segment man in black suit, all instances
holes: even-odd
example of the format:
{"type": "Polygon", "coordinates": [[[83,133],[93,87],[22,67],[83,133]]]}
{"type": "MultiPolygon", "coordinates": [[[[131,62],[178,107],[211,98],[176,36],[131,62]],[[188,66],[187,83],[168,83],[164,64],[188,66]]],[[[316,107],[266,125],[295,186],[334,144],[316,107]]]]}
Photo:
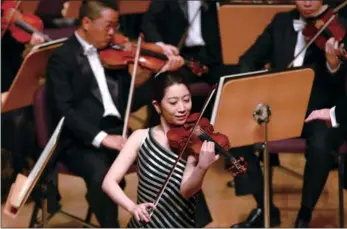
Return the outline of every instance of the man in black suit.
{"type": "Polygon", "coordinates": [[[146,41],[150,42],[154,42],[162,46],[165,53],[171,56],[180,55],[187,59],[193,59],[210,68],[209,72],[203,75],[201,79],[193,74],[189,69],[185,68],[179,69],[191,82],[204,81],[212,84],[218,82],[219,77],[234,72],[238,71],[237,66],[224,66],[222,62],[221,47],[218,22],[217,1],[190,1],[186,0],[182,1],[177,0],[171,1],[153,0],[148,10],[144,15],[142,21],[142,30],[145,36],[146,41]],[[183,36],[186,30],[187,30],[186,36],[183,36]]]}
{"type": "MultiPolygon", "coordinates": [[[[119,26],[118,21],[119,16],[116,1],[112,0],[89,0],[84,2],[80,9],[79,26],[73,35],[60,47],[54,52],[49,60],[47,70],[47,100],[52,112],[54,125],[58,122],[61,117],[65,117],[65,121],[57,148],[59,157],[70,170],[77,175],[83,177],[87,187],[87,193],[86,198],[101,227],[119,227],[118,218],[118,207],[101,189],[102,182],[108,170],[126,141],[121,135],[131,78],[126,70],[107,70],[102,65],[97,50],[106,48],[111,41],[119,26]]],[[[136,89],[132,109],[136,110],[143,105],[150,103],[150,91],[146,84],[136,89]]],[[[168,70],[173,70],[183,65],[183,60],[179,59],[173,64],[168,61],[168,70]]],[[[125,187],[124,179],[120,184],[125,187]]]]}
{"type": "MultiPolygon", "coordinates": [[[[337,105],[329,109],[328,108],[312,111],[310,115],[306,118],[305,122],[310,122],[314,120],[321,120],[330,123],[333,129],[332,140],[332,146],[336,148],[336,151],[341,146],[341,142],[345,139],[347,139],[347,93],[344,98],[336,104],[337,105]]],[[[347,189],[347,159],[345,159],[344,184],[344,188],[347,189]]]]}
{"type": "MultiPolygon", "coordinates": [[[[240,59],[240,68],[242,72],[254,71],[262,68],[265,64],[270,63],[272,68],[277,70],[286,69],[288,64],[291,63],[294,57],[306,44],[302,31],[309,19],[325,12],[326,8],[322,1],[298,1],[296,3],[297,8],[289,12],[278,13],[252,46],[240,59]]],[[[318,120],[305,124],[302,135],[307,141],[306,162],[304,174],[304,183],[302,193],[302,201],[300,210],[295,223],[295,227],[307,227],[311,219],[312,212],[318,200],[327,178],[333,162],[332,149],[331,144],[328,139],[330,139],[331,132],[324,122],[318,120]]],[[[314,44],[294,60],[294,67],[299,67],[303,66],[313,68],[315,72],[315,77],[307,111],[307,115],[314,110],[332,106],[344,93],[343,83],[345,79],[346,69],[346,64],[336,57],[342,53],[333,37],[327,41],[323,51],[314,44]]],[[[253,194],[257,204],[257,208],[252,210],[247,220],[231,227],[263,227],[263,207],[264,203],[263,196],[263,181],[262,172],[259,163],[259,159],[251,152],[244,151],[243,155],[249,166],[247,175],[235,178],[236,194],[253,194]]],[[[275,207],[271,197],[270,205],[271,221],[271,225],[275,226],[280,224],[280,216],[279,209],[275,207]]]]}

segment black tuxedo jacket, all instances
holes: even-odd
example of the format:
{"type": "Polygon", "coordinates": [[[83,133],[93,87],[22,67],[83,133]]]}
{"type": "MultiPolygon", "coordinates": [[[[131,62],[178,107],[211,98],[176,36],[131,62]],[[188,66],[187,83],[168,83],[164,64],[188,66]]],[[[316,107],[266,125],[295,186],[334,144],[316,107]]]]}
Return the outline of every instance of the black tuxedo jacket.
{"type": "MultiPolygon", "coordinates": [[[[275,15],[273,19],[256,41],[246,53],[240,57],[240,67],[242,72],[254,71],[263,68],[265,64],[270,63],[273,69],[281,70],[286,69],[289,63],[293,60],[295,48],[297,40],[297,33],[294,29],[293,24],[293,20],[299,18],[299,12],[295,9],[291,11],[279,13],[275,15]]],[[[303,67],[309,67],[313,68],[315,72],[315,76],[307,113],[315,109],[320,109],[334,106],[337,98],[341,97],[345,93],[343,88],[346,71],[346,63],[342,63],[341,67],[337,73],[331,75],[326,66],[325,52],[313,44],[306,52],[303,67]]]]}
{"type": "Polygon", "coordinates": [[[345,137],[347,138],[347,93],[344,98],[340,101],[337,104],[335,110],[336,119],[337,123],[339,123],[341,130],[345,137]]]}
{"type": "MultiPolygon", "coordinates": [[[[153,0],[148,10],[144,15],[142,21],[142,30],[145,36],[146,41],[151,42],[162,42],[176,46],[177,46],[189,23],[188,20],[188,12],[187,1],[172,0],[168,1],[162,0],[153,0]]],[[[213,63],[222,61],[221,52],[220,36],[219,32],[218,19],[216,4],[217,1],[205,1],[205,7],[201,12],[201,26],[202,36],[206,44],[206,48],[211,59],[209,62],[213,63]]]]}
{"type": "MultiPolygon", "coordinates": [[[[73,144],[79,146],[92,146],[92,142],[96,135],[102,130],[101,121],[103,117],[104,109],[99,88],[95,77],[87,58],[83,53],[83,49],[81,45],[74,35],[54,52],[48,62],[47,71],[47,98],[48,104],[53,116],[54,126],[62,116],[65,116],[65,124],[61,134],[60,146],[62,147],[68,144],[73,144]]],[[[114,102],[122,117],[124,117],[130,85],[131,79],[127,71],[105,71],[108,87],[114,102]]],[[[134,111],[150,101],[148,87],[144,86],[135,91],[135,95],[132,107],[134,111]]],[[[121,134],[123,120],[119,120],[119,126],[115,127],[115,134],[121,134]]]]}

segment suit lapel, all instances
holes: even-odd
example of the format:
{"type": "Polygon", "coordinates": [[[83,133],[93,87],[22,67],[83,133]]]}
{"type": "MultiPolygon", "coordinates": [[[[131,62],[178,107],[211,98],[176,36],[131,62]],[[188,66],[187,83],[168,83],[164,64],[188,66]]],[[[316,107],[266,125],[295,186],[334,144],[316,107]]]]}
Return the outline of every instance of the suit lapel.
{"type": "Polygon", "coordinates": [[[120,98],[122,98],[122,90],[120,78],[118,75],[112,74],[112,76],[116,76],[118,79],[113,78],[115,77],[110,77],[108,72],[106,71],[105,73],[107,85],[113,102],[120,113],[122,116],[122,102],[120,98]]]}
{"type": "Polygon", "coordinates": [[[293,22],[294,18],[295,20],[296,14],[298,12],[294,11],[292,12],[291,13],[288,22],[288,26],[285,26],[284,39],[282,43],[283,44],[286,46],[284,56],[284,63],[286,63],[286,66],[282,66],[285,67],[294,60],[295,49],[297,41],[298,34],[294,29],[293,22]]]}
{"type": "MultiPolygon", "coordinates": [[[[123,84],[124,79],[124,75],[123,77],[118,77],[118,95],[116,106],[117,104],[117,110],[118,108],[121,115],[122,119],[124,119],[126,107],[128,95],[125,94],[127,90],[125,90],[124,83],[123,84]]],[[[125,76],[125,77],[129,77],[127,76],[125,76]]]]}
{"type": "Polygon", "coordinates": [[[83,80],[88,82],[89,81],[91,82],[91,86],[90,88],[91,92],[96,99],[101,103],[102,103],[102,99],[100,90],[99,89],[98,85],[93,72],[89,63],[87,56],[84,55],[84,53],[83,49],[81,45],[75,36],[72,37],[72,42],[76,43],[72,46],[76,49],[74,53],[75,53],[79,68],[83,77],[83,80]]]}
{"type": "Polygon", "coordinates": [[[177,5],[175,1],[171,2],[171,5],[174,9],[173,10],[181,12],[186,21],[188,21],[188,4],[187,0],[178,0],[177,3],[177,5]],[[178,9],[176,8],[178,5],[178,9]]]}

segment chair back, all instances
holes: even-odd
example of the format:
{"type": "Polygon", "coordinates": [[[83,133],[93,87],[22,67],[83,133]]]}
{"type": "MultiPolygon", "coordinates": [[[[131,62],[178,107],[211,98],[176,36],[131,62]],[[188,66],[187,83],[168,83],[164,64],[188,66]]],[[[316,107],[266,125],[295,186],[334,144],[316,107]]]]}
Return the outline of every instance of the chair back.
{"type": "Polygon", "coordinates": [[[41,148],[44,148],[48,142],[50,135],[50,125],[51,118],[46,99],[46,87],[43,85],[38,88],[34,95],[34,100],[33,104],[34,110],[34,116],[36,128],[37,137],[38,143],[41,148]]]}

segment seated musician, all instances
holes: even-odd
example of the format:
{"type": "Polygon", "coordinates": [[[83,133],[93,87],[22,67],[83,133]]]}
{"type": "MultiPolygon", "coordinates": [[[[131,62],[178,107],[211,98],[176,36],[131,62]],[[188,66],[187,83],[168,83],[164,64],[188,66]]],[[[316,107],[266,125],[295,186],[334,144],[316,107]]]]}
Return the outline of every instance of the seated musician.
{"type": "MultiPolygon", "coordinates": [[[[116,0],[91,0],[84,2],[80,9],[79,25],[74,34],[60,47],[54,52],[48,62],[47,71],[47,100],[53,116],[55,125],[64,116],[65,122],[57,147],[59,157],[71,172],[83,178],[87,187],[87,193],[86,198],[101,227],[119,227],[118,216],[118,206],[102,191],[101,187],[104,177],[126,141],[122,136],[123,123],[131,77],[126,69],[114,70],[104,69],[97,51],[108,46],[117,31],[119,14],[116,0]]],[[[132,108],[135,110],[148,103],[147,97],[151,94],[148,87],[144,84],[136,90],[132,108]]],[[[173,63],[168,62],[168,70],[174,70],[182,66],[183,60],[173,63]]],[[[121,188],[126,187],[124,178],[121,182],[121,188]]]]}
{"type": "MultiPolygon", "coordinates": [[[[261,69],[265,64],[270,63],[272,68],[280,70],[285,69],[299,51],[304,47],[307,42],[302,32],[306,22],[310,18],[318,17],[323,13],[327,6],[323,5],[323,1],[300,1],[295,1],[296,9],[289,12],[278,13],[252,46],[240,59],[240,67],[242,72],[247,72],[261,69]]],[[[301,206],[295,222],[295,227],[308,227],[311,219],[312,213],[322,191],[330,170],[333,164],[334,159],[331,153],[333,149],[330,142],[331,136],[331,132],[324,121],[316,120],[304,125],[302,136],[307,141],[306,160],[301,206]]],[[[324,48],[320,48],[314,43],[294,61],[294,67],[304,66],[313,68],[315,72],[315,77],[307,111],[307,115],[314,110],[333,106],[336,102],[344,93],[343,84],[346,74],[346,63],[342,61],[338,58],[342,52],[334,38],[330,38],[326,43],[324,48]]],[[[262,172],[259,164],[259,160],[253,153],[243,151],[245,160],[248,161],[248,176],[240,177],[235,177],[236,193],[239,195],[252,193],[257,203],[257,207],[253,209],[246,220],[238,224],[233,225],[232,227],[264,227],[263,205],[264,207],[262,172]]],[[[280,213],[273,203],[271,198],[270,204],[271,226],[277,226],[280,224],[280,213]]]]}
{"type": "Polygon", "coordinates": [[[188,79],[189,83],[194,82],[203,81],[212,84],[218,82],[219,77],[238,70],[236,66],[226,66],[222,65],[221,46],[219,32],[217,9],[217,1],[191,1],[185,0],[183,1],[152,1],[148,10],[144,15],[142,21],[142,29],[146,41],[155,42],[161,45],[166,53],[171,56],[180,55],[189,60],[192,59],[198,61],[209,68],[208,73],[203,74],[201,78],[196,76],[187,68],[180,69],[181,73],[188,79]],[[188,33],[184,36],[186,29],[188,33]]]}
{"type": "Polygon", "coordinates": [[[188,86],[183,77],[176,73],[161,74],[154,80],[155,90],[153,96],[153,105],[157,113],[158,122],[156,126],[135,131],[128,140],[106,176],[103,183],[103,189],[110,197],[116,203],[129,212],[132,216],[127,227],[134,228],[140,227],[142,223],[147,223],[146,227],[163,228],[178,228],[199,227],[195,220],[197,195],[201,190],[202,184],[208,168],[220,157],[215,154],[214,143],[205,141],[202,145],[199,156],[191,154],[180,158],[176,167],[161,198],[156,206],[153,205],[160,192],[160,190],[179,156],[180,152],[173,151],[169,144],[168,131],[174,126],[184,125],[190,113],[192,105],[191,95],[188,86]],[[137,160],[137,168],[139,180],[137,202],[133,202],[124,192],[121,188],[121,182],[124,176],[130,167],[137,160]],[[145,208],[155,208],[151,217],[145,208]]]}
{"type": "MultiPolygon", "coordinates": [[[[337,152],[339,147],[342,145],[343,141],[347,139],[347,93],[344,98],[337,102],[335,107],[330,108],[326,108],[312,111],[308,117],[306,118],[305,122],[311,122],[315,120],[320,120],[325,121],[331,124],[332,128],[332,146],[335,147],[335,151],[337,152]]],[[[347,176],[344,176],[344,188],[347,189],[347,176]]],[[[347,174],[347,170],[346,161],[345,162],[345,167],[344,174],[347,174]]]]}

